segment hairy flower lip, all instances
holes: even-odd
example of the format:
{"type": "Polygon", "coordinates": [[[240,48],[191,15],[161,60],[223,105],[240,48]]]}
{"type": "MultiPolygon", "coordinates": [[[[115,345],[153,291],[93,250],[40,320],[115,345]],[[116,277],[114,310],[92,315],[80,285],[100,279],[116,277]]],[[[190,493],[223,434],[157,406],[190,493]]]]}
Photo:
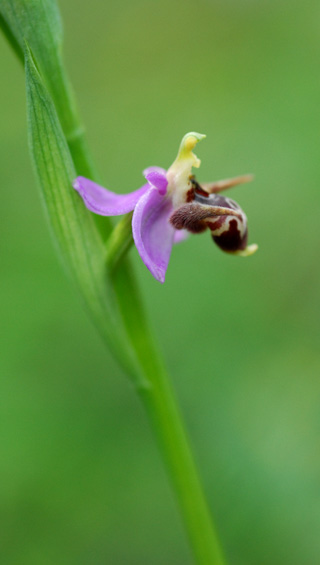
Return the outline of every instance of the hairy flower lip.
{"type": "Polygon", "coordinates": [[[83,177],[77,177],[72,185],[82,198],[87,208],[96,214],[108,216],[117,216],[133,211],[132,230],[134,241],[141,258],[154,277],[160,282],[164,281],[173,244],[185,239],[187,232],[199,233],[209,228],[216,243],[223,249],[224,245],[233,249],[225,249],[227,252],[244,256],[251,254],[256,250],[257,246],[246,247],[247,221],[244,213],[234,201],[216,194],[221,191],[232,186],[252,180],[252,176],[248,175],[201,186],[195,179],[192,173],[192,167],[200,167],[200,160],[192,151],[198,141],[203,139],[205,135],[191,132],[183,136],[176,159],[167,171],[160,167],[149,167],[143,171],[147,183],[131,193],[119,195],[106,189],[90,180],[83,177]]]}
{"type": "Polygon", "coordinates": [[[235,216],[241,219],[241,214],[237,211],[229,208],[218,206],[209,206],[193,202],[189,203],[191,204],[186,204],[180,207],[175,211],[173,213],[170,218],[170,223],[177,229],[186,229],[194,233],[199,233],[207,228],[207,224],[203,223],[211,218],[222,216],[235,216]]]}

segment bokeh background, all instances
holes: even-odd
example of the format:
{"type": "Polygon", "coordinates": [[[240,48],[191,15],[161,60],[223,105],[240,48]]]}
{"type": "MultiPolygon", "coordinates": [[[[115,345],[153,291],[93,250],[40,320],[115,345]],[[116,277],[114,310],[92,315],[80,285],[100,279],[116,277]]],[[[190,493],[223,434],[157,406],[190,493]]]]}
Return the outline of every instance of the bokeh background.
{"type": "MultiPolygon", "coordinates": [[[[174,248],[164,287],[152,279],[133,248],[131,254],[154,328],[166,360],[230,565],[317,565],[320,561],[320,378],[319,321],[320,287],[319,238],[320,175],[319,158],[319,56],[320,6],[316,0],[180,0],[103,2],[70,0],[61,6],[65,32],[65,55],[93,153],[106,186],[120,192],[132,190],[143,184],[141,172],[148,165],[170,166],[183,134],[192,129],[208,135],[196,150],[202,161],[198,179],[205,182],[253,171],[256,182],[230,191],[248,213],[251,243],[259,243],[259,253],[245,260],[226,255],[213,245],[207,232],[174,248]]],[[[56,257],[44,218],[27,150],[23,70],[1,36],[0,143],[1,206],[0,211],[1,408],[0,523],[1,538],[0,555],[2,565],[164,565],[185,565],[193,563],[171,489],[142,408],[126,379],[97,336],[56,257]]]]}

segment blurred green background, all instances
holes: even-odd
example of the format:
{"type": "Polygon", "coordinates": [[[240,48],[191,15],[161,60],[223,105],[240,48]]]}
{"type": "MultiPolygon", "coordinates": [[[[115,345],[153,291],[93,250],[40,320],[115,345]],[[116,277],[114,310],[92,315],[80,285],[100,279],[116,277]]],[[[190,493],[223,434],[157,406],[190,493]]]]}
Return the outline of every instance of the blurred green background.
{"type": "MultiPolygon", "coordinates": [[[[164,287],[153,279],[133,249],[131,253],[154,329],[163,350],[230,565],[317,565],[320,561],[320,469],[319,188],[320,10],[318,2],[290,0],[183,0],[101,2],[69,0],[61,5],[65,32],[65,57],[87,129],[88,138],[105,186],[123,193],[142,185],[141,171],[148,165],[170,166],[183,134],[192,129],[208,135],[196,149],[203,162],[197,178],[205,182],[253,171],[256,183],[230,191],[249,216],[250,243],[259,243],[259,253],[246,260],[227,256],[212,244],[208,232],[174,248],[164,287]]],[[[27,150],[23,70],[1,36],[0,143],[1,206],[0,211],[0,282],[1,338],[0,423],[1,445],[0,488],[0,558],[2,565],[164,565],[186,565],[192,562],[174,497],[142,408],[128,383],[96,334],[57,259],[44,218],[27,150]]]]}

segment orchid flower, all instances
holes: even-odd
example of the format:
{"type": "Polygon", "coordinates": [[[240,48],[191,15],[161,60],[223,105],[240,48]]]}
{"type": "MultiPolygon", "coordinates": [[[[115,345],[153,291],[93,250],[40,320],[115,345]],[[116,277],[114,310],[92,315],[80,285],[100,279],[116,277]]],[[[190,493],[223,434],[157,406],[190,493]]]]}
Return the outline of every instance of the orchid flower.
{"type": "Polygon", "coordinates": [[[188,232],[199,233],[209,229],[215,242],[222,250],[236,255],[247,256],[255,252],[258,245],[247,246],[247,219],[240,207],[234,200],[216,194],[227,188],[252,180],[250,175],[230,179],[200,186],[192,173],[192,167],[198,168],[201,162],[192,151],[198,141],[204,138],[202,134],[191,132],[183,137],[176,160],[167,171],[159,167],[148,167],[143,173],[147,181],[141,188],[125,195],[116,194],[83,177],[77,177],[73,185],[82,197],[87,208],[97,214],[105,216],[115,216],[125,214],[134,210],[132,220],[132,230],[134,242],[143,261],[154,277],[163,284],[173,244],[183,240],[188,232]]]}

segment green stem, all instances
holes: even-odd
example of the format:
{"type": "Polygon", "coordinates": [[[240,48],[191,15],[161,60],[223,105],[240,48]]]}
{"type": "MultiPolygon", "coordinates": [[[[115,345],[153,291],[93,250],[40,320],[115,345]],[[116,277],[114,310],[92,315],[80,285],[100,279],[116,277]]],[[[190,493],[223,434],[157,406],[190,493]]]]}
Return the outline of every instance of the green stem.
{"type": "Polygon", "coordinates": [[[132,230],[132,218],[133,212],[125,215],[117,224],[113,230],[106,243],[107,251],[106,262],[111,275],[123,259],[133,243],[132,230]]]}
{"type": "Polygon", "coordinates": [[[223,565],[224,561],[219,541],[209,511],[184,429],[181,417],[174,399],[169,382],[164,372],[160,371],[153,375],[153,386],[147,389],[140,389],[139,392],[157,436],[168,466],[177,495],[182,514],[193,549],[196,561],[200,565],[223,565]]]}
{"type": "Polygon", "coordinates": [[[64,68],[62,59],[58,56],[55,67],[54,83],[51,76],[51,83],[48,84],[53,95],[56,93],[53,97],[56,101],[57,109],[68,145],[72,156],[76,171],[80,175],[98,180],[96,170],[88,148],[85,136],[85,129],[80,119],[72,87],[69,81],[64,68]]]}
{"type": "Polygon", "coordinates": [[[205,498],[195,463],[191,452],[181,416],[170,385],[170,381],[160,357],[147,321],[140,295],[139,290],[131,279],[131,289],[134,293],[135,300],[126,292],[130,270],[122,263],[120,268],[114,270],[113,276],[117,290],[117,298],[121,297],[119,304],[127,331],[132,338],[137,356],[148,386],[137,387],[137,391],[144,405],[153,428],[156,434],[157,440],[167,465],[169,472],[177,497],[180,509],[194,553],[198,565],[224,565],[220,544],[205,498]]]}

